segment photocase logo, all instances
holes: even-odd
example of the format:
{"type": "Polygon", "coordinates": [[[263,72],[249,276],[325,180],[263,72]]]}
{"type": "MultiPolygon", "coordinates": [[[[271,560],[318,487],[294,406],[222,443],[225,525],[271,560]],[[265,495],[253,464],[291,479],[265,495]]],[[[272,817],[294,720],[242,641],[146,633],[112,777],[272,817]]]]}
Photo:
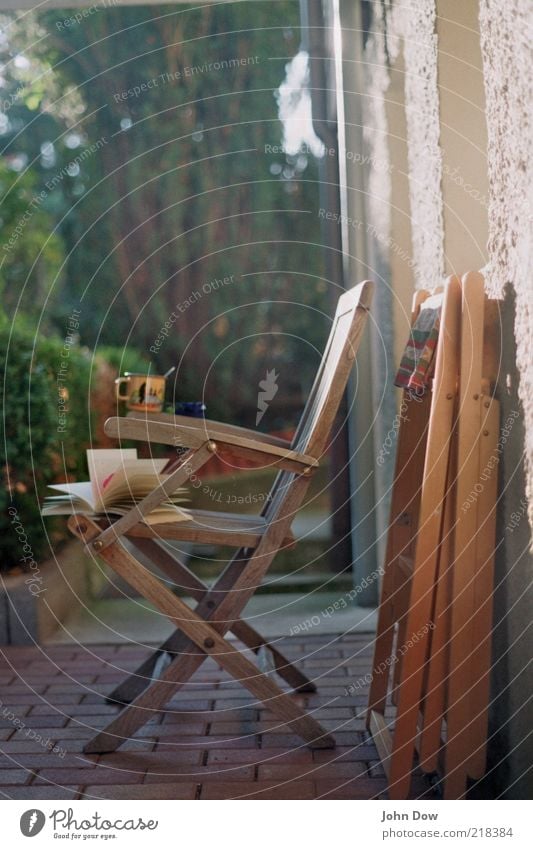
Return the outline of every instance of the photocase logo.
{"type": "Polygon", "coordinates": [[[33,837],[40,833],[44,826],[46,819],[45,815],[41,810],[35,809],[30,809],[22,814],[20,821],[20,829],[23,835],[27,837],[33,837]]]}
{"type": "Polygon", "coordinates": [[[259,382],[259,390],[257,404],[256,426],[259,424],[269,406],[269,402],[271,402],[275,396],[278,390],[277,379],[279,376],[273,368],[271,371],[267,370],[265,379],[259,382]]]}

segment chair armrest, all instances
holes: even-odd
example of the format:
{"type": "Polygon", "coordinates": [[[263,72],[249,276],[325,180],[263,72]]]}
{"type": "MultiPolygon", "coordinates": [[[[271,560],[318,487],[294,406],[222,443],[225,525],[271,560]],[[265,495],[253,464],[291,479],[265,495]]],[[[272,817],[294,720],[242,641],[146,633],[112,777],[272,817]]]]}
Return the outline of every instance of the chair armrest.
{"type": "Polygon", "coordinates": [[[251,431],[204,420],[173,416],[162,419],[160,415],[149,418],[143,415],[142,417],[114,417],[107,420],[104,428],[107,435],[115,438],[140,440],[197,450],[208,442],[214,443],[217,448],[229,450],[234,455],[278,468],[299,473],[318,467],[318,460],[310,456],[292,450],[287,442],[251,431]]]}
{"type": "MultiPolygon", "coordinates": [[[[290,448],[290,442],[279,437],[255,431],[239,426],[207,419],[184,416],[165,413],[155,414],[149,413],[149,420],[157,422],[201,430],[204,434],[208,434],[213,431],[254,439],[258,438],[262,441],[275,446],[290,448]]],[[[131,411],[127,414],[127,418],[136,418],[144,421],[147,414],[131,411]]]]}

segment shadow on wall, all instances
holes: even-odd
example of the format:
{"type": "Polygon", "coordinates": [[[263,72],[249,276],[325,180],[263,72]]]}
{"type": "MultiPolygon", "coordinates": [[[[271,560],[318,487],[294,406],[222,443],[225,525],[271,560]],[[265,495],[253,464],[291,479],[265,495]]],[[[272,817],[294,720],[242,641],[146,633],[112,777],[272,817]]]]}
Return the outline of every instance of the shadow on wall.
{"type": "Polygon", "coordinates": [[[495,578],[492,687],[489,725],[488,775],[474,794],[479,797],[496,796],[512,799],[531,799],[532,779],[530,770],[533,762],[533,737],[526,737],[531,732],[527,702],[533,690],[533,667],[527,668],[530,652],[527,630],[531,619],[531,607],[528,603],[528,589],[533,571],[533,557],[530,551],[531,529],[528,522],[523,459],[524,439],[523,411],[517,394],[519,377],[516,365],[516,351],[514,331],[515,307],[514,292],[509,288],[501,311],[503,344],[501,372],[496,394],[501,405],[501,438],[505,440],[500,458],[500,471],[495,578]],[[513,424],[506,428],[507,420],[513,424]]]}

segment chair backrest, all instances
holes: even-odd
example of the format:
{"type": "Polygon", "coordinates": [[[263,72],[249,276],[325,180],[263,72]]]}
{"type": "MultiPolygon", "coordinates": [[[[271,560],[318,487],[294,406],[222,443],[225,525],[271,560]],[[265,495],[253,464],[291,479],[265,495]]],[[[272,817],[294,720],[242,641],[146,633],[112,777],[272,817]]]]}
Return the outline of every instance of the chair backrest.
{"type": "MultiPolygon", "coordinates": [[[[291,446],[295,450],[320,460],[327,448],[330,434],[341,402],[363,333],[372,299],[373,291],[373,282],[365,281],[342,294],[339,299],[331,330],[321,362],[291,446]]],[[[295,475],[289,472],[281,472],[275,482],[270,503],[265,512],[270,519],[278,513],[283,499],[295,475]]]]}
{"type": "Polygon", "coordinates": [[[302,453],[308,454],[319,460],[323,454],[356,356],[366,321],[373,294],[373,283],[365,281],[342,294],[339,299],[331,330],[317,374],[292,443],[292,447],[302,453]]]}

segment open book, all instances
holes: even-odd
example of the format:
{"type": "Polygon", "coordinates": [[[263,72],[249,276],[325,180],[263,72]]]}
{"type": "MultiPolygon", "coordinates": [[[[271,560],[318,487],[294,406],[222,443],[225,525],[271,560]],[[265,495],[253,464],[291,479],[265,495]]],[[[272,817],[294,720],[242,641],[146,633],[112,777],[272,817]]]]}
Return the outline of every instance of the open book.
{"type": "MultiPolygon", "coordinates": [[[[137,449],[87,449],[87,456],[90,481],[51,485],[49,488],[62,494],[55,496],[50,496],[45,499],[41,512],[43,516],[62,515],[77,513],[92,515],[106,513],[124,515],[169,476],[161,473],[167,463],[167,459],[137,459],[137,449]]],[[[144,521],[149,524],[175,522],[190,519],[189,514],[178,506],[177,502],[183,499],[184,489],[174,493],[146,516],[144,521]]]]}

